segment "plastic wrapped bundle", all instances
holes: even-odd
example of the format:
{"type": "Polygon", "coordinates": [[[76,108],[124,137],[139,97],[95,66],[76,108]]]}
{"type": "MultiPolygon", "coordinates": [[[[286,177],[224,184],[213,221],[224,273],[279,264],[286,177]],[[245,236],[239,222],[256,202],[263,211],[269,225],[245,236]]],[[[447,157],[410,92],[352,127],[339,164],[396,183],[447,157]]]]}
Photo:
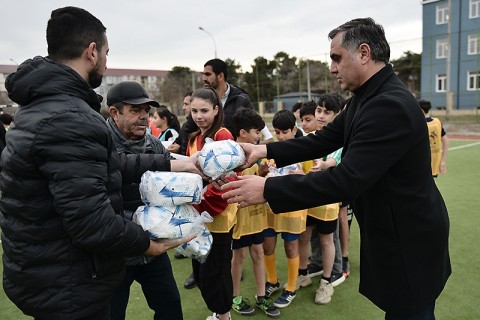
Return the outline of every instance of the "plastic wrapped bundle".
{"type": "Polygon", "coordinates": [[[213,239],[210,232],[206,227],[204,223],[213,221],[213,218],[206,212],[202,212],[201,216],[196,222],[192,228],[192,233],[196,233],[197,237],[188,242],[181,245],[176,248],[176,251],[187,257],[198,260],[201,263],[205,262],[212,245],[213,239]]]}
{"type": "Polygon", "coordinates": [[[206,143],[200,153],[198,159],[200,167],[204,174],[215,179],[245,163],[245,153],[239,144],[234,141],[230,140],[213,141],[210,139],[206,139],[206,143]]]}
{"type": "Polygon", "coordinates": [[[200,203],[202,198],[203,188],[202,179],[200,175],[192,173],[176,172],[159,172],[147,171],[142,176],[139,188],[142,200],[146,204],[152,206],[172,206],[189,203],[190,204],[200,203]]]}
{"type": "Polygon", "coordinates": [[[268,177],[282,176],[290,174],[290,172],[295,171],[301,169],[301,166],[298,164],[293,164],[278,168],[274,165],[270,166],[269,167],[269,173],[267,174],[267,178],[268,177]]]}
{"type": "Polygon", "coordinates": [[[150,233],[150,237],[156,239],[171,239],[180,238],[196,232],[196,230],[191,231],[194,224],[200,217],[200,215],[193,206],[184,204],[186,205],[174,206],[165,206],[161,207],[153,206],[142,206],[138,208],[134,214],[133,219],[134,222],[142,226],[142,228],[150,233]]]}

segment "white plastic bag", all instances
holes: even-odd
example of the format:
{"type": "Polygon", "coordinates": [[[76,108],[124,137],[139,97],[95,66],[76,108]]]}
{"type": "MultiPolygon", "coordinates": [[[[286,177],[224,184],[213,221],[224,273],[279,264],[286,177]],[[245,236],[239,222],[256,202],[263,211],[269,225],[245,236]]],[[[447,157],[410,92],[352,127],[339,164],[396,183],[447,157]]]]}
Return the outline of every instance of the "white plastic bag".
{"type": "Polygon", "coordinates": [[[200,263],[204,263],[206,260],[209,252],[210,252],[213,240],[210,231],[206,228],[205,223],[213,221],[213,218],[205,211],[197,218],[192,227],[191,232],[197,234],[197,237],[188,242],[181,245],[176,248],[176,251],[187,257],[198,260],[200,263]]]}
{"type": "Polygon", "coordinates": [[[203,188],[203,184],[201,176],[193,173],[179,172],[169,172],[147,171],[142,176],[139,188],[142,200],[146,205],[153,206],[171,206],[189,203],[190,204],[197,204],[201,202],[203,188]]]}
{"type": "Polygon", "coordinates": [[[239,144],[232,140],[228,140],[214,141],[208,138],[207,139],[198,157],[198,161],[201,169],[204,174],[214,179],[216,179],[222,175],[244,164],[245,162],[245,153],[239,144]]]}

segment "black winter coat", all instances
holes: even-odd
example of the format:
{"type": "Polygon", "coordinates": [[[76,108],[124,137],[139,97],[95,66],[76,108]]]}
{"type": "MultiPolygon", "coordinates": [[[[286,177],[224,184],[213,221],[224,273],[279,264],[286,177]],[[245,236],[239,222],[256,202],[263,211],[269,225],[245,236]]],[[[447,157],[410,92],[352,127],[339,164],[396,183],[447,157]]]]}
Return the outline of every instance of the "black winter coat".
{"type": "Polygon", "coordinates": [[[305,175],[291,175],[266,179],[264,195],[274,212],[287,212],[350,199],[360,227],[361,245],[360,292],[385,311],[394,314],[411,314],[422,311],[434,302],[441,292],[451,272],[448,247],[449,225],[448,213],[441,195],[435,184],[431,173],[429,139],[424,117],[416,100],[394,73],[391,66],[387,65],[355,91],[351,102],[345,111],[339,114],[333,122],[314,135],[267,145],[268,158],[273,158],[279,168],[291,163],[318,158],[343,147],[342,162],[335,168],[305,175]]]}
{"type": "Polygon", "coordinates": [[[120,189],[123,183],[137,181],[147,169],[169,170],[169,162],[164,161],[163,157],[147,155],[117,156],[108,128],[99,113],[100,103],[96,94],[78,73],[66,66],[41,57],[37,57],[24,63],[6,79],[6,85],[10,98],[21,106],[16,114],[16,125],[7,134],[7,145],[2,154],[0,181],[0,224],[2,229],[3,263],[4,268],[3,285],[6,294],[25,314],[43,319],[93,319],[103,316],[115,287],[122,281],[125,263],[124,256],[143,254],[149,245],[149,236],[139,226],[122,218],[122,200],[120,189]]]}
{"type": "Polygon", "coordinates": [[[224,111],[224,126],[234,135],[233,120],[233,115],[238,108],[243,107],[254,109],[254,107],[246,91],[242,89],[231,84],[229,84],[230,88],[230,91],[226,101],[223,107],[224,111]]]}

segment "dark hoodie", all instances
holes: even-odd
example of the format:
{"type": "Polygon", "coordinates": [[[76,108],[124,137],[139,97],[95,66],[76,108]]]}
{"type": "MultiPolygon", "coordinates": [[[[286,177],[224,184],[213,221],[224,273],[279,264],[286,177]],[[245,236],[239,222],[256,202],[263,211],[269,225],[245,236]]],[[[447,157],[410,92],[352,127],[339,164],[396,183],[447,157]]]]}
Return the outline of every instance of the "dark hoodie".
{"type": "Polygon", "coordinates": [[[93,319],[105,315],[113,290],[123,278],[124,256],[144,254],[149,245],[149,237],[140,226],[122,219],[122,199],[120,191],[122,182],[139,181],[141,175],[148,169],[169,170],[169,164],[161,155],[157,158],[134,155],[130,158],[117,156],[108,128],[99,113],[100,103],[96,93],[79,74],[69,67],[40,56],[22,63],[16,72],[7,77],[6,86],[10,98],[20,105],[15,121],[16,125],[7,134],[8,144],[1,155],[0,192],[0,225],[2,230],[3,260],[4,269],[3,286],[7,295],[25,314],[42,319],[93,319]]]}

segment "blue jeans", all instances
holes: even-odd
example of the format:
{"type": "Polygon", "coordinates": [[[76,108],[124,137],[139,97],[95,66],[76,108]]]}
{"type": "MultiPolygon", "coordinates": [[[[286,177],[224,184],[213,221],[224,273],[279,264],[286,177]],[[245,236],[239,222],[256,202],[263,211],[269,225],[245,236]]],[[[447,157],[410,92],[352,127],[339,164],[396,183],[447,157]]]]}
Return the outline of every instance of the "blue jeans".
{"type": "Polygon", "coordinates": [[[170,319],[183,320],[180,296],[173,274],[169,256],[165,253],[146,264],[135,266],[127,266],[124,280],[114,293],[110,304],[111,320],[124,320],[130,292],[130,287],[133,281],[137,281],[141,286],[148,305],[155,313],[153,319],[170,319]]]}
{"type": "Polygon", "coordinates": [[[422,311],[418,313],[410,315],[394,315],[387,313],[385,315],[385,320],[435,320],[434,309],[436,304],[432,304],[426,308],[422,311]]]}

